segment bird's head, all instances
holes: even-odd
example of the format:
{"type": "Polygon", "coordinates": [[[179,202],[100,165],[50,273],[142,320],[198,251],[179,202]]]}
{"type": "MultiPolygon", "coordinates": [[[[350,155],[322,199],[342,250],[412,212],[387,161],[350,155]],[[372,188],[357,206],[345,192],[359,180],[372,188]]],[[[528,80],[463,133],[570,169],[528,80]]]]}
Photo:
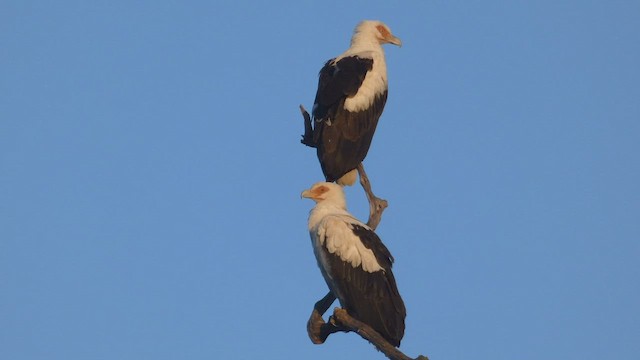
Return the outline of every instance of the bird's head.
{"type": "Polygon", "coordinates": [[[364,38],[374,38],[380,45],[390,43],[398,46],[402,46],[402,41],[397,37],[393,35],[389,27],[381,21],[373,20],[364,20],[358,24],[354,32],[354,35],[352,39],[352,43],[364,38]]]}
{"type": "Polygon", "coordinates": [[[315,184],[309,189],[305,190],[301,193],[301,197],[306,198],[312,199],[317,203],[327,202],[333,204],[342,208],[346,208],[346,204],[344,192],[342,186],[334,183],[324,182],[320,182],[315,184]]]}

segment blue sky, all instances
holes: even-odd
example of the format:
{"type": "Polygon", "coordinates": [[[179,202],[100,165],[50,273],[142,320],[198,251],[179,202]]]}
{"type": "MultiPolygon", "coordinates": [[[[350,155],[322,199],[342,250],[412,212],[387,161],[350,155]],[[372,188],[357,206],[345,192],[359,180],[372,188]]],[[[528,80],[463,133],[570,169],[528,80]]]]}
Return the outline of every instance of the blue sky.
{"type": "MultiPolygon", "coordinates": [[[[8,359],[321,359],[384,358],[355,334],[335,334],[322,346],[311,345],[304,328],[313,303],[327,292],[316,265],[305,224],[312,203],[298,195],[322,176],[314,151],[298,143],[303,128],[297,105],[311,107],[320,66],[346,49],[354,24],[363,19],[383,19],[403,41],[403,48],[386,47],[390,86],[389,99],[365,165],[377,194],[391,202],[377,231],[396,258],[395,273],[408,313],[406,334],[401,349],[411,356],[427,355],[432,359],[637,359],[640,355],[640,160],[640,2],[631,1],[427,1],[410,4],[381,2],[176,2],[53,2],[3,1],[0,10],[0,357],[8,359]]],[[[366,220],[367,205],[361,188],[346,189],[353,214],[366,220]]]]}

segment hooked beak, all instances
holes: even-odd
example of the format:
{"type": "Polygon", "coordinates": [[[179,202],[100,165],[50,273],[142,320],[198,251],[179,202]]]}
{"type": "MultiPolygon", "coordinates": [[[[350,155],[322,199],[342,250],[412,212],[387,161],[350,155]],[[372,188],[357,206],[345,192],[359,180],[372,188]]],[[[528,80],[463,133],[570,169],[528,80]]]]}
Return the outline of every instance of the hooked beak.
{"type": "Polygon", "coordinates": [[[402,42],[399,38],[392,35],[390,38],[386,39],[388,43],[401,47],[402,47],[402,42]]]}
{"type": "Polygon", "coordinates": [[[310,190],[311,189],[306,189],[308,190],[304,190],[301,194],[301,198],[312,198],[313,196],[313,195],[310,190]]]}

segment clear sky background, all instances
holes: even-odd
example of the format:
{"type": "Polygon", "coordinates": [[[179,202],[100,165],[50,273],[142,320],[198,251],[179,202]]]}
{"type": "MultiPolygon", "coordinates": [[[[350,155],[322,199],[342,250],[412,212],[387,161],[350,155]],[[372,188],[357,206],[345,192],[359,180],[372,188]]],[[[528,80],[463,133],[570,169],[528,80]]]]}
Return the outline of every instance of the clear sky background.
{"type": "MultiPolygon", "coordinates": [[[[304,329],[313,304],[328,291],[313,258],[306,222],[312,202],[300,199],[300,192],[323,178],[314,151],[298,143],[304,127],[297,105],[311,107],[321,65],[347,48],[354,25],[362,19],[382,19],[405,42],[403,47],[386,46],[390,86],[389,99],[365,165],[377,194],[391,202],[377,231],[396,258],[395,274],[408,310],[406,334],[401,349],[413,357],[423,353],[433,359],[639,359],[640,350],[640,1],[323,1],[251,2],[229,1],[83,1],[39,2],[21,0],[0,2],[0,359],[323,359],[384,358],[355,334],[335,334],[323,346],[312,345],[304,329]]],[[[351,212],[366,221],[367,203],[360,187],[346,189],[351,212]]]]}

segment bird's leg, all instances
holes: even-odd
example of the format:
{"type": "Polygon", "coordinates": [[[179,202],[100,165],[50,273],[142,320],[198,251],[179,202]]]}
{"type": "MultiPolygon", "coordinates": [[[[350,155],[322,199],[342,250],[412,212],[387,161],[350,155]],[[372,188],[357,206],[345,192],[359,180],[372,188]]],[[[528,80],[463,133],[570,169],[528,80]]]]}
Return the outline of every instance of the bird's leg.
{"type": "Polygon", "coordinates": [[[375,196],[372,191],[370,182],[366,173],[364,167],[362,163],[360,163],[357,168],[360,178],[360,182],[367,196],[369,203],[370,211],[369,218],[367,224],[371,229],[375,230],[381,220],[382,213],[388,205],[388,202],[375,196]]]}
{"type": "Polygon", "coordinates": [[[308,336],[314,344],[322,344],[330,334],[337,331],[331,331],[332,325],[327,323],[323,320],[322,316],[329,308],[336,298],[332,292],[330,292],[315,304],[312,313],[307,323],[308,336]]]}
{"type": "Polygon", "coordinates": [[[315,148],[317,146],[313,138],[313,131],[311,123],[311,119],[310,115],[302,105],[300,105],[300,110],[303,116],[304,120],[304,125],[305,131],[302,136],[301,143],[307,146],[315,148]]]}
{"type": "Polygon", "coordinates": [[[326,295],[314,305],[314,310],[317,310],[322,316],[328,310],[331,305],[336,299],[335,295],[330,291],[329,291],[327,295],[326,295]]]}

